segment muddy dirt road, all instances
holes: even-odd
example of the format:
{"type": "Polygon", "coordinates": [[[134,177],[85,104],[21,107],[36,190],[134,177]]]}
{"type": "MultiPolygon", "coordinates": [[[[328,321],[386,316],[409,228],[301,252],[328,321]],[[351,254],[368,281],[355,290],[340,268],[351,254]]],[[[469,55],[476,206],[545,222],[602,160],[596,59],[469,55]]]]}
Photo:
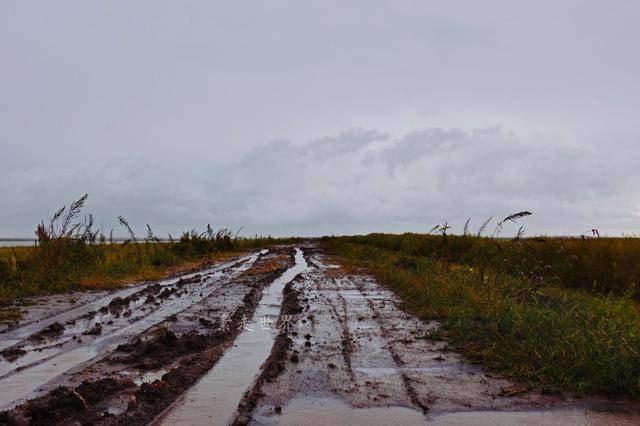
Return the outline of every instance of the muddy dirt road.
{"type": "Polygon", "coordinates": [[[179,278],[122,289],[116,292],[74,295],[75,304],[57,295],[56,302],[41,306],[21,324],[0,333],[0,424],[161,424],[172,425],[281,424],[292,425],[341,424],[359,425],[446,424],[586,424],[640,424],[638,414],[606,411],[638,407],[604,400],[568,400],[525,391],[518,385],[490,375],[464,361],[443,342],[430,340],[430,334],[439,324],[419,320],[402,312],[394,295],[367,276],[350,274],[330,262],[312,242],[299,247],[278,247],[257,252],[179,278]]]}

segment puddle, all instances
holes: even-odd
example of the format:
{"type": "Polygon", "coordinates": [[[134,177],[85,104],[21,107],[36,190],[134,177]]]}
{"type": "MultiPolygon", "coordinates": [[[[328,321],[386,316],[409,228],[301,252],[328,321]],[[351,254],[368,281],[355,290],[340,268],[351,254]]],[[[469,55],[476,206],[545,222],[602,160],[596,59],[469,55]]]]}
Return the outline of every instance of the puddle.
{"type": "Polygon", "coordinates": [[[521,425],[624,425],[640,425],[640,416],[636,414],[619,413],[584,410],[521,411],[515,412],[503,411],[451,413],[425,418],[421,412],[405,407],[393,406],[385,407],[355,408],[338,399],[325,397],[327,398],[295,398],[282,408],[282,415],[256,416],[253,424],[268,425],[315,426],[345,424],[352,426],[394,425],[462,425],[466,426],[521,425]]]}
{"type": "Polygon", "coordinates": [[[354,408],[335,398],[295,398],[282,408],[282,414],[271,417],[256,417],[256,423],[268,425],[314,426],[331,425],[367,426],[378,425],[411,426],[427,423],[421,412],[406,407],[392,406],[388,407],[354,408]]]}
{"type": "MultiPolygon", "coordinates": [[[[5,374],[0,379],[0,410],[14,407],[20,403],[34,391],[54,378],[95,357],[113,349],[118,345],[154,325],[204,299],[213,293],[217,287],[211,285],[211,276],[225,269],[233,267],[231,274],[237,274],[251,267],[261,253],[256,253],[201,272],[210,276],[199,282],[184,288],[189,292],[181,297],[168,301],[156,310],[132,319],[132,323],[115,330],[105,327],[107,331],[96,337],[82,335],[83,346],[76,348],[51,348],[41,352],[31,351],[17,362],[0,364],[0,368],[5,374]],[[22,370],[16,370],[21,366],[27,366],[22,370]]],[[[86,327],[108,317],[107,313],[104,318],[99,314],[90,320],[81,320],[73,316],[88,310],[87,306],[96,309],[109,303],[115,296],[126,294],[121,291],[112,294],[106,298],[55,316],[36,324],[32,324],[5,334],[0,334],[3,343],[8,344],[10,337],[28,336],[42,328],[45,323],[58,321],[64,323],[70,319],[76,319],[76,325],[72,326],[73,332],[80,331],[74,327],[86,327]]],[[[130,294],[142,290],[145,286],[126,289],[130,294]]],[[[160,282],[161,285],[172,285],[176,278],[160,282]]],[[[198,273],[181,276],[187,278],[198,273]]]]}
{"type": "Polygon", "coordinates": [[[134,379],[134,383],[139,386],[145,383],[150,383],[156,380],[160,380],[163,375],[167,373],[167,370],[161,369],[162,370],[146,372],[140,376],[134,379]]]}
{"type": "Polygon", "coordinates": [[[640,425],[640,415],[634,414],[606,412],[600,412],[585,410],[550,410],[551,411],[489,412],[473,412],[445,414],[432,418],[429,424],[438,425],[458,425],[473,426],[496,425],[555,425],[559,424],[566,425],[640,425]]]}
{"type": "Polygon", "coordinates": [[[198,381],[157,423],[167,425],[227,425],[234,415],[241,399],[247,389],[252,385],[259,373],[260,367],[269,355],[277,332],[275,322],[279,314],[284,286],[308,267],[300,249],[296,249],[295,265],[264,289],[260,302],[248,327],[251,331],[245,329],[236,339],[233,346],[228,350],[212,370],[198,381]],[[257,323],[262,318],[271,318],[274,324],[268,327],[257,323]]]}
{"type": "Polygon", "coordinates": [[[382,378],[400,374],[402,372],[408,373],[417,372],[422,372],[435,374],[455,370],[455,368],[448,366],[442,366],[440,367],[413,367],[415,368],[408,367],[392,368],[394,367],[368,368],[364,367],[360,368],[356,368],[356,371],[367,375],[371,377],[382,378]]]}
{"type": "Polygon", "coordinates": [[[338,265],[325,263],[315,257],[310,259],[311,263],[315,265],[317,267],[321,269],[333,269],[340,268],[340,266],[338,265]]]}
{"type": "MultiPolygon", "coordinates": [[[[0,351],[26,339],[34,333],[56,322],[64,324],[71,319],[77,319],[93,311],[99,311],[99,309],[109,304],[110,301],[117,297],[125,298],[133,294],[142,290],[156,283],[147,283],[147,284],[128,287],[109,294],[91,302],[65,311],[54,314],[43,319],[39,320],[0,334],[0,351]]],[[[263,253],[261,252],[255,253],[241,257],[232,261],[226,262],[208,269],[187,274],[181,276],[181,278],[187,279],[199,274],[205,276],[217,273],[236,265],[235,270],[241,272],[249,268],[258,257],[263,253]]],[[[174,284],[177,278],[172,278],[157,282],[162,286],[168,286],[174,284]]]]}
{"type": "Polygon", "coordinates": [[[58,348],[51,348],[49,349],[44,349],[36,351],[29,351],[17,360],[12,362],[4,360],[0,362],[0,380],[14,372],[46,359],[58,352],[58,348]]]}
{"type": "Polygon", "coordinates": [[[95,349],[89,347],[72,350],[56,357],[55,363],[43,363],[4,378],[1,383],[2,389],[0,393],[0,410],[4,410],[12,408],[20,403],[34,391],[39,387],[57,376],[62,372],[66,371],[95,357],[97,353],[95,349]]]}
{"type": "Polygon", "coordinates": [[[379,291],[371,292],[363,292],[358,289],[341,289],[340,293],[345,299],[368,300],[378,300],[391,302],[395,302],[395,297],[391,293],[379,291]]]}

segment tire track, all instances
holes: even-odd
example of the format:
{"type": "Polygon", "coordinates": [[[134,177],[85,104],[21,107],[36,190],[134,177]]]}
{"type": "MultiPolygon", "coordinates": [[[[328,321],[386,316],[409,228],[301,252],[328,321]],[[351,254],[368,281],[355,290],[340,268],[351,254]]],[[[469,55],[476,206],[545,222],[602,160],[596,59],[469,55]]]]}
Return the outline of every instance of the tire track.
{"type": "Polygon", "coordinates": [[[11,363],[5,359],[0,365],[3,374],[0,381],[3,391],[0,395],[0,409],[7,409],[21,402],[34,391],[67,371],[71,373],[87,365],[91,360],[95,361],[122,343],[170,317],[183,311],[205,299],[224,281],[230,280],[250,267],[260,257],[259,252],[236,261],[227,263],[215,268],[211,268],[199,273],[187,274],[178,280],[167,280],[160,284],[149,284],[130,292],[124,299],[123,292],[117,292],[109,297],[90,304],[91,310],[81,307],[57,315],[47,320],[49,328],[63,321],[69,328],[66,333],[53,337],[54,342],[49,341],[47,345],[54,345],[49,349],[31,347],[28,343],[34,324],[12,331],[13,335],[22,337],[22,341],[11,345],[8,349],[23,347],[25,352],[24,361],[11,363]],[[127,306],[116,312],[110,310],[115,300],[127,306]],[[170,292],[166,297],[162,297],[163,292],[170,292]],[[101,332],[93,331],[92,325],[101,332]],[[151,287],[157,292],[149,292],[151,287]],[[152,301],[147,302],[149,297],[153,297],[152,301]]]}

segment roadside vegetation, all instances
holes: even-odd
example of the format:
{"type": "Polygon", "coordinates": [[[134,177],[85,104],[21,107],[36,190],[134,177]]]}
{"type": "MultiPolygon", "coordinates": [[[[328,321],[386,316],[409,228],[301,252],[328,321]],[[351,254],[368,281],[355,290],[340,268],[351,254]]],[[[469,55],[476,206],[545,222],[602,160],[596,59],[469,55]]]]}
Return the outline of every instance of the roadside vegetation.
{"type": "Polygon", "coordinates": [[[414,234],[393,235],[377,234],[348,237],[324,237],[322,243],[329,252],[340,257],[347,266],[364,268],[401,297],[407,310],[425,319],[438,319],[443,329],[426,338],[447,340],[472,359],[494,371],[549,392],[568,391],[640,399],[640,313],[636,283],[640,276],[640,240],[632,238],[596,238],[590,239],[524,238],[520,232],[512,239],[485,237],[467,232],[461,236],[449,235],[439,227],[438,235],[414,234]]]}
{"type": "Polygon", "coordinates": [[[247,250],[290,241],[268,237],[247,238],[238,236],[225,228],[215,230],[208,225],[204,232],[193,231],[185,232],[177,239],[162,240],[154,235],[151,227],[147,224],[147,234],[142,238],[137,237],[125,217],[118,217],[123,230],[130,237],[122,242],[114,242],[112,230],[107,237],[100,229],[94,229],[94,217],[90,214],[82,215],[87,195],[67,206],[62,208],[47,222],[40,223],[35,231],[37,240],[36,245],[29,247],[0,247],[0,321],[13,320],[19,316],[19,310],[14,305],[24,297],[43,295],[66,291],[112,287],[133,281],[158,279],[172,272],[193,268],[247,250]]]}

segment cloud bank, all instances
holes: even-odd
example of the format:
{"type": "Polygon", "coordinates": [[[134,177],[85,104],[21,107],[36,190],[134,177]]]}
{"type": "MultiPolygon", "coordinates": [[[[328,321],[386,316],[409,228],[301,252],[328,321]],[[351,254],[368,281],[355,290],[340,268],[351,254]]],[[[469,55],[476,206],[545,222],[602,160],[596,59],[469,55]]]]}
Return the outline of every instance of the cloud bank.
{"type": "Polygon", "coordinates": [[[472,129],[428,127],[395,137],[378,130],[353,129],[304,143],[281,139],[253,147],[237,159],[226,160],[219,158],[205,163],[187,160],[159,163],[124,158],[104,164],[81,164],[67,168],[33,168],[11,173],[0,180],[4,208],[0,212],[1,234],[29,235],[37,222],[60,205],[87,191],[90,195],[89,207],[106,230],[115,226],[114,217],[123,213],[140,231],[148,222],[161,234],[212,224],[219,226],[244,227],[246,234],[303,235],[342,234],[346,233],[424,231],[446,220],[459,232],[468,216],[476,227],[489,216],[499,217],[524,209],[535,213],[527,222],[529,233],[578,234],[595,226],[612,235],[640,232],[640,195],[638,191],[640,154],[623,143],[603,147],[577,144],[542,135],[524,138],[500,127],[472,129]]]}

